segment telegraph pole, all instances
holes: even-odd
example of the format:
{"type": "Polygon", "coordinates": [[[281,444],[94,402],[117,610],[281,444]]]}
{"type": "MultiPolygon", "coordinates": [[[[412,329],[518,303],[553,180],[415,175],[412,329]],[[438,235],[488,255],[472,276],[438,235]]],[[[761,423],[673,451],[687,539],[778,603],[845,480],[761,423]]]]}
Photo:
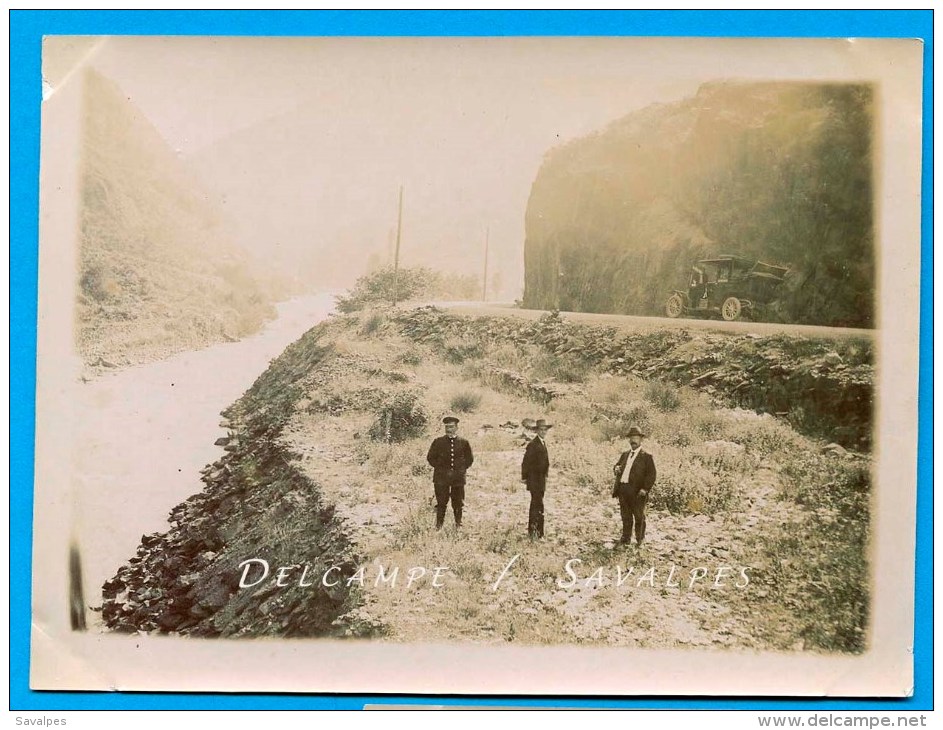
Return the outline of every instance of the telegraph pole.
{"type": "Polygon", "coordinates": [[[484,252],[484,269],[483,276],[482,299],[483,303],[487,298],[487,288],[488,266],[489,238],[490,228],[486,227],[485,245],[484,252]]]}
{"type": "Polygon", "coordinates": [[[397,306],[398,294],[398,275],[401,235],[403,202],[403,185],[401,185],[399,192],[398,219],[396,235],[395,253],[394,260],[393,291],[393,307],[397,306]]]}

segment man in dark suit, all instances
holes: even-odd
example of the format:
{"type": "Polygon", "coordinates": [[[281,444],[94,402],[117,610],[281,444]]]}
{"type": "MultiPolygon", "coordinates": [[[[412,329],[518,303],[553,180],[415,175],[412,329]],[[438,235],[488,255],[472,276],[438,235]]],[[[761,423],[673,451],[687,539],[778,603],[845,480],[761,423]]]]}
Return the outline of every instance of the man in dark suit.
{"type": "Polygon", "coordinates": [[[457,435],[459,419],[453,416],[448,416],[443,419],[445,435],[434,439],[427,454],[427,461],[433,468],[433,482],[436,499],[436,529],[442,529],[448,504],[451,499],[456,527],[461,527],[467,469],[472,466],[474,458],[470,444],[467,440],[457,435]]]}
{"type": "Polygon", "coordinates": [[[638,427],[632,425],[627,434],[630,444],[630,449],[622,453],[614,468],[615,481],[612,496],[619,500],[622,523],[621,544],[628,544],[632,541],[633,521],[637,546],[641,545],[645,535],[645,509],[649,495],[656,478],[656,470],[653,457],[640,446],[644,435],[638,427]]]}
{"type": "Polygon", "coordinates": [[[544,497],[549,469],[549,457],[546,442],[547,433],[552,426],[543,419],[538,419],[535,426],[536,435],[527,445],[521,466],[521,477],[531,495],[528,522],[528,533],[530,537],[542,538],[544,534],[544,497]]]}

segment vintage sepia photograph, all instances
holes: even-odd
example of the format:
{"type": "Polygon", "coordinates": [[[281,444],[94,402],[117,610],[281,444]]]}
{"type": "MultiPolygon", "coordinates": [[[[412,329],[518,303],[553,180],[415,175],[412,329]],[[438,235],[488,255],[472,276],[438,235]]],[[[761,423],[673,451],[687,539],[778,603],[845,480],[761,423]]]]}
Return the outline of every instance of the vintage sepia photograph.
{"type": "Polygon", "coordinates": [[[913,687],[922,44],[910,40],[599,38],[335,38],[47,36],[44,40],[31,687],[38,689],[546,694],[907,696],[913,687]]]}

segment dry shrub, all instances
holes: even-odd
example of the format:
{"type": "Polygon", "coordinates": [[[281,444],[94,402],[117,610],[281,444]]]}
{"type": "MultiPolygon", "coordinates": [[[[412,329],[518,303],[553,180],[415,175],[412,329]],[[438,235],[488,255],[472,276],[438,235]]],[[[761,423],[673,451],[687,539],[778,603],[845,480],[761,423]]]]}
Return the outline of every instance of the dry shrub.
{"type": "Polygon", "coordinates": [[[549,379],[565,383],[580,383],[585,381],[590,371],[590,366],[572,357],[552,354],[545,354],[533,361],[533,375],[539,378],[549,379]]]}
{"type": "Polygon", "coordinates": [[[726,437],[728,421],[715,411],[715,410],[706,408],[698,411],[690,421],[692,429],[695,435],[706,440],[728,440],[727,435],[726,437]]]}
{"type": "MultiPolygon", "coordinates": [[[[429,506],[420,506],[413,504],[396,525],[391,541],[390,546],[393,550],[406,549],[412,551],[429,539],[433,528],[434,510],[429,506]]],[[[415,565],[422,564],[415,561],[415,565]]]]}
{"type": "Polygon", "coordinates": [[[596,418],[594,424],[594,437],[597,441],[608,442],[625,438],[628,431],[633,425],[639,427],[645,434],[652,435],[657,420],[652,416],[650,408],[646,404],[637,402],[628,402],[622,409],[614,409],[608,414],[599,414],[596,418]]]}
{"type": "Polygon", "coordinates": [[[521,346],[508,342],[502,342],[491,347],[488,353],[488,358],[495,366],[512,370],[523,372],[542,355],[543,351],[533,346],[521,346]]]}
{"type": "Polygon", "coordinates": [[[425,459],[426,451],[426,444],[417,440],[411,440],[398,443],[389,443],[371,444],[366,447],[368,451],[363,455],[368,464],[368,472],[372,477],[395,476],[406,478],[426,475],[431,471],[425,459]]]}
{"type": "Polygon", "coordinates": [[[417,393],[410,391],[403,391],[395,394],[382,405],[376,412],[376,418],[368,432],[371,439],[375,441],[384,441],[389,443],[403,441],[422,435],[425,431],[428,420],[428,415],[419,398],[417,393]]]}
{"type": "Polygon", "coordinates": [[[799,605],[804,619],[803,636],[815,647],[831,651],[860,652],[866,648],[870,593],[868,546],[870,535],[870,507],[871,479],[868,461],[861,459],[842,459],[807,451],[792,450],[787,456],[783,474],[787,480],[783,496],[806,506],[803,520],[784,524],[768,542],[766,550],[777,556],[766,579],[770,585],[794,586],[780,598],[792,606],[799,605]]]}
{"type": "Polygon", "coordinates": [[[587,397],[593,402],[608,406],[617,406],[635,397],[638,390],[638,382],[634,379],[616,376],[608,376],[606,377],[599,377],[589,382],[586,387],[587,397]]]}
{"type": "Polygon", "coordinates": [[[381,328],[385,321],[385,318],[383,314],[379,312],[373,312],[366,316],[358,333],[362,336],[368,336],[374,334],[381,328]]]}
{"type": "Polygon", "coordinates": [[[624,438],[627,428],[625,420],[621,418],[614,419],[606,417],[602,417],[593,424],[593,436],[596,441],[606,443],[618,440],[624,438]]]}
{"type": "Polygon", "coordinates": [[[612,477],[612,466],[619,456],[618,450],[601,448],[599,444],[588,438],[576,438],[564,440],[556,439],[553,447],[554,466],[562,476],[581,487],[594,487],[603,493],[611,487],[612,477]]]}
{"type": "Polygon", "coordinates": [[[680,393],[680,386],[660,381],[651,381],[646,385],[645,392],[646,399],[662,412],[670,412],[676,410],[682,404],[682,399],[680,393]]]}
{"type": "Polygon", "coordinates": [[[482,400],[482,396],[479,392],[471,391],[462,391],[453,395],[450,399],[450,406],[453,411],[464,413],[470,413],[475,411],[480,405],[482,400]]]}
{"type": "Polygon", "coordinates": [[[481,546],[483,550],[501,555],[516,555],[515,550],[522,542],[521,529],[516,525],[504,525],[496,523],[482,523],[481,530],[483,536],[481,546]]]}
{"type": "Polygon", "coordinates": [[[451,364],[461,364],[471,360],[475,360],[481,358],[484,354],[484,348],[481,342],[475,339],[453,337],[445,340],[441,346],[441,352],[444,359],[451,364]]]}
{"type": "Polygon", "coordinates": [[[417,347],[411,347],[401,354],[398,359],[400,363],[412,366],[417,366],[423,363],[424,359],[423,355],[417,347]]]}
{"type": "Polygon", "coordinates": [[[806,452],[810,449],[808,440],[799,435],[786,423],[768,414],[758,415],[740,411],[738,416],[734,416],[727,425],[728,439],[741,444],[751,451],[763,455],[770,455],[794,452],[806,452]]]}
{"type": "Polygon", "coordinates": [[[483,452],[494,452],[509,451],[517,448],[520,443],[515,436],[500,430],[491,430],[477,440],[476,450],[483,452]]]}
{"type": "MultiPolygon", "coordinates": [[[[717,474],[727,474],[745,476],[753,472],[757,464],[757,457],[748,453],[746,449],[738,450],[734,448],[724,448],[723,441],[712,448],[703,443],[694,449],[694,455],[699,462],[717,474]]],[[[731,447],[736,445],[730,443],[731,447]]]]}
{"type": "Polygon", "coordinates": [[[91,264],[86,267],[80,278],[80,287],[82,294],[92,301],[99,302],[117,297],[120,292],[120,285],[113,271],[100,264],[91,264]]]}
{"type": "Polygon", "coordinates": [[[692,456],[689,450],[661,445],[654,457],[658,475],[650,497],[650,504],[655,509],[661,509],[677,514],[715,513],[738,508],[740,503],[742,474],[715,469],[692,456]]]}

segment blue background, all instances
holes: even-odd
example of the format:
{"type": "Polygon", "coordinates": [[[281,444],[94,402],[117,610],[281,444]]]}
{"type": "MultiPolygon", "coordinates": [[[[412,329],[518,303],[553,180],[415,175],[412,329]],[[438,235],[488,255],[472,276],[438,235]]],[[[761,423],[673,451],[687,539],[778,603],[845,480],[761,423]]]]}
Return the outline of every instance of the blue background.
{"type": "Polygon", "coordinates": [[[11,381],[10,710],[187,709],[297,709],[360,708],[365,703],[472,704],[591,707],[916,711],[932,709],[933,616],[932,537],[932,315],[932,156],[933,134],[932,83],[932,11],[702,11],[10,11],[11,237],[11,381]],[[41,37],[46,34],[224,35],[455,36],[573,35],[824,37],[916,37],[924,40],[924,120],[922,190],[921,322],[916,581],[915,668],[914,696],[903,700],[727,699],[535,699],[374,696],[213,695],[34,692],[28,689],[37,280],[38,200],[41,86],[41,37]]]}

